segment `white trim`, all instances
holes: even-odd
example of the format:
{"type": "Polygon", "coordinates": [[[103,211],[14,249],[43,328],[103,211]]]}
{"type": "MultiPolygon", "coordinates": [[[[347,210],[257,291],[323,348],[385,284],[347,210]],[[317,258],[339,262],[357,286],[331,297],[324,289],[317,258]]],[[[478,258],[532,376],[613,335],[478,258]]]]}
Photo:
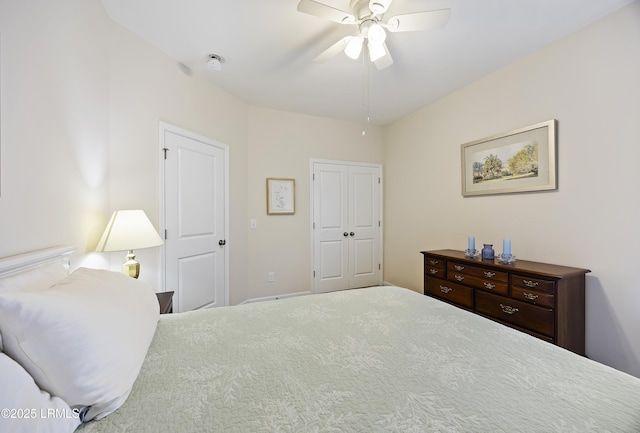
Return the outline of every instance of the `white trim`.
{"type": "Polygon", "coordinates": [[[314,267],[315,263],[314,248],[314,230],[313,226],[314,220],[314,181],[313,177],[314,173],[314,164],[318,163],[355,166],[362,166],[378,168],[380,176],[379,197],[378,212],[380,224],[379,254],[379,258],[381,278],[384,278],[384,262],[383,264],[384,250],[383,245],[384,233],[383,194],[384,184],[383,163],[371,163],[354,161],[334,160],[310,158],[310,165],[309,181],[310,189],[309,199],[310,226],[311,266],[311,273],[310,277],[311,281],[311,293],[315,293],[315,288],[314,267]]]}
{"type": "Polygon", "coordinates": [[[239,304],[240,305],[259,302],[282,299],[301,296],[309,295],[313,294],[310,292],[300,292],[296,293],[282,295],[279,295],[264,297],[247,299],[239,304]]]}
{"type": "MultiPolygon", "coordinates": [[[[224,249],[225,259],[225,300],[224,305],[229,305],[230,300],[229,287],[229,261],[231,244],[230,240],[229,229],[230,224],[229,217],[230,213],[229,180],[230,175],[229,170],[229,146],[209,138],[178,127],[159,120],[159,143],[161,155],[159,159],[159,185],[160,189],[159,194],[159,225],[162,234],[166,230],[165,219],[165,163],[164,165],[165,132],[170,132],[222,149],[224,153],[225,187],[225,222],[224,235],[227,242],[224,249]]],[[[166,267],[166,262],[165,245],[161,246],[161,260],[160,285],[164,291],[167,291],[165,275],[166,267]]]]}
{"type": "Polygon", "coordinates": [[[62,247],[58,246],[8,257],[0,259],[0,276],[19,272],[51,262],[64,261],[68,267],[69,261],[69,255],[75,251],[75,246],[66,246],[62,247]]]}

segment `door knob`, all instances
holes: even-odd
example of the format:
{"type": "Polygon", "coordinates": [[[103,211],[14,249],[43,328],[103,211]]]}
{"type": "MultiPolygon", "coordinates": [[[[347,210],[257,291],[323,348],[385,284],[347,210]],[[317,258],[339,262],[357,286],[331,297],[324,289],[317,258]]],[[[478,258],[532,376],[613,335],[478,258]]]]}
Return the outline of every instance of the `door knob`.
{"type": "Polygon", "coordinates": [[[343,235],[345,237],[346,237],[350,234],[348,232],[344,232],[343,235]]]}
{"type": "Polygon", "coordinates": [[[218,242],[220,246],[222,246],[226,245],[226,240],[219,240],[219,242],[218,242]]]}
{"type": "Polygon", "coordinates": [[[353,236],[351,237],[355,236],[355,233],[353,232],[348,233],[351,235],[349,236],[353,236]]]}

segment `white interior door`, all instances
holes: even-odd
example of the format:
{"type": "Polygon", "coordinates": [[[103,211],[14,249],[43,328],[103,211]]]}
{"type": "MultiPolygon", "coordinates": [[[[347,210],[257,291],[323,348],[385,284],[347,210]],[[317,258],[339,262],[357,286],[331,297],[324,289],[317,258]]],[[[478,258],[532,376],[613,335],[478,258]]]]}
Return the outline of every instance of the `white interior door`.
{"type": "Polygon", "coordinates": [[[349,223],[350,229],[349,244],[350,264],[349,283],[350,288],[371,286],[381,284],[381,272],[380,243],[381,223],[379,215],[379,174],[380,170],[376,167],[360,166],[351,166],[349,170],[349,223]]]}
{"type": "Polygon", "coordinates": [[[228,257],[226,212],[227,200],[227,146],[162,123],[161,128],[161,144],[164,155],[164,216],[165,242],[165,290],[174,290],[174,311],[179,312],[206,307],[227,305],[227,263],[228,257]]]}
{"type": "Polygon", "coordinates": [[[312,216],[313,282],[314,292],[324,292],[382,284],[381,226],[381,169],[380,165],[327,162],[312,162],[312,216]]]}
{"type": "Polygon", "coordinates": [[[343,289],[349,287],[349,223],[348,166],[317,163],[314,167],[313,175],[314,219],[313,226],[314,240],[313,244],[314,252],[314,280],[316,292],[325,292],[343,289]]]}

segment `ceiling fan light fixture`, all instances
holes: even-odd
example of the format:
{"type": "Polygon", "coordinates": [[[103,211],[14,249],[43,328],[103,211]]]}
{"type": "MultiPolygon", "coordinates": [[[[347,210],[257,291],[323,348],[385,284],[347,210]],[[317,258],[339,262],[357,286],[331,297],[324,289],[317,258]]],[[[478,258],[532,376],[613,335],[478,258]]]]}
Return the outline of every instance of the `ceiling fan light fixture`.
{"type": "Polygon", "coordinates": [[[348,43],[344,51],[346,55],[350,58],[354,60],[358,59],[362,50],[364,39],[360,36],[354,36],[348,43]]]}
{"type": "Polygon", "coordinates": [[[368,31],[368,35],[367,33],[368,38],[372,43],[380,45],[384,43],[386,39],[386,33],[383,27],[380,24],[374,23],[369,26],[368,31]]]}
{"type": "Polygon", "coordinates": [[[368,44],[368,49],[371,62],[374,62],[378,60],[383,57],[386,53],[386,51],[383,44],[377,44],[370,40],[368,44]]]}

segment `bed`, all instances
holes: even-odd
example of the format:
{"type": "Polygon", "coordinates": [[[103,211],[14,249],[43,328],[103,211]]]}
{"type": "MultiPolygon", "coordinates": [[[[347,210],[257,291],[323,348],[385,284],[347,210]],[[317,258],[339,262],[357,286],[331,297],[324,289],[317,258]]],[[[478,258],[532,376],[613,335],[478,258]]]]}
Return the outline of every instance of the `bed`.
{"type": "MultiPolygon", "coordinates": [[[[44,417],[0,419],[18,429],[29,424],[29,431],[76,431],[80,433],[143,432],[505,432],[640,432],[640,379],[631,376],[489,320],[401,287],[383,286],[159,316],[153,291],[141,282],[107,271],[79,269],[51,286],[37,288],[17,287],[22,293],[31,292],[29,302],[52,291],[65,293],[65,303],[88,291],[101,301],[87,306],[85,314],[67,313],[74,329],[79,327],[77,320],[112,320],[109,324],[82,326],[92,335],[83,341],[82,330],[73,331],[87,351],[65,350],[78,359],[65,359],[81,378],[80,388],[116,363],[124,362],[108,380],[126,382],[104,400],[90,405],[75,390],[56,393],[56,388],[33,372],[33,366],[19,364],[35,379],[29,383],[48,399],[44,404],[58,408],[44,417]],[[87,285],[102,285],[119,299],[110,303],[87,285]],[[90,350],[94,345],[104,359],[95,360],[90,350]],[[89,364],[90,370],[77,372],[79,365],[89,364]],[[73,291],[79,279],[83,291],[73,291]],[[137,358],[129,364],[118,358],[137,358]]],[[[15,359],[15,335],[18,325],[0,316],[0,332],[7,358],[15,359]]],[[[0,277],[0,315],[6,312],[21,297],[4,283],[0,277]]],[[[54,359],[60,345],[72,344],[63,339],[42,355],[42,363],[60,363],[54,359]]],[[[56,340],[56,331],[41,329],[42,341],[56,340]]],[[[3,388],[3,403],[18,414],[3,388]]],[[[36,318],[22,331],[27,334],[41,322],[36,318]]]]}

